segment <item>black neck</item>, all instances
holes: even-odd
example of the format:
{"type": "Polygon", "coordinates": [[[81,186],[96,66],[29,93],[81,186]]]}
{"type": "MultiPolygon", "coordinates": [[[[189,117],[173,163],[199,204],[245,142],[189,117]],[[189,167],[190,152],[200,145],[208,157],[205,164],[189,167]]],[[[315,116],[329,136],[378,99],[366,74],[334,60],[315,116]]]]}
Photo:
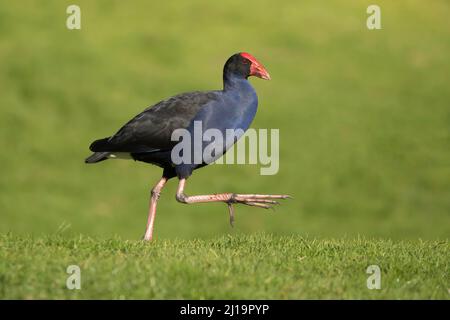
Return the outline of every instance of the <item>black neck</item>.
{"type": "Polygon", "coordinates": [[[225,71],[223,75],[223,84],[225,92],[227,90],[229,90],[234,88],[243,80],[247,80],[245,76],[239,75],[235,73],[227,72],[225,71]]]}

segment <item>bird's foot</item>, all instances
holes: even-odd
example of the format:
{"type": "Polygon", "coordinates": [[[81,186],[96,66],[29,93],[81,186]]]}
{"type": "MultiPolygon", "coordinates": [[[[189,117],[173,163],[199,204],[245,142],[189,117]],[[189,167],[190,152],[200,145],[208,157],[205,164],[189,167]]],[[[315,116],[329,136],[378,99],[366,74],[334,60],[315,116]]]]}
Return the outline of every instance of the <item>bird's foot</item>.
{"type": "Polygon", "coordinates": [[[250,194],[233,194],[231,198],[228,203],[239,203],[251,206],[254,206],[267,209],[272,208],[276,205],[281,204],[276,200],[281,200],[291,198],[289,195],[272,195],[250,194]]]}
{"type": "Polygon", "coordinates": [[[231,198],[226,202],[228,206],[231,226],[233,226],[235,217],[233,204],[239,203],[244,205],[253,206],[266,209],[274,209],[274,206],[281,204],[277,200],[287,199],[292,198],[288,195],[272,195],[250,194],[232,194],[231,198]]]}

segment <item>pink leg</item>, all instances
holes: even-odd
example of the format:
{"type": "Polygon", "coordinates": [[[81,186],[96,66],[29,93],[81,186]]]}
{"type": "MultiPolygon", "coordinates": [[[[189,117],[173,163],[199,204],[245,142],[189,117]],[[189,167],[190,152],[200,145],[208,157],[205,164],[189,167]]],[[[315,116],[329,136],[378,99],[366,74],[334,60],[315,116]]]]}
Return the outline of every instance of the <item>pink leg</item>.
{"type": "Polygon", "coordinates": [[[233,225],[234,219],[234,209],[232,205],[236,203],[239,203],[251,206],[254,206],[267,209],[271,208],[275,205],[280,203],[273,199],[286,199],[291,197],[287,195],[272,195],[250,194],[244,194],[226,193],[206,195],[189,196],[185,195],[184,190],[186,182],[186,179],[180,179],[179,185],[177,191],[176,197],[177,201],[187,204],[195,203],[216,202],[225,202],[228,206],[230,217],[230,224],[233,225]]]}
{"type": "Polygon", "coordinates": [[[153,237],[153,233],[154,223],[156,212],[157,202],[159,198],[162,189],[166,183],[168,178],[162,177],[152,190],[151,193],[149,209],[148,219],[144,240],[149,241],[151,241],[153,237]]]}

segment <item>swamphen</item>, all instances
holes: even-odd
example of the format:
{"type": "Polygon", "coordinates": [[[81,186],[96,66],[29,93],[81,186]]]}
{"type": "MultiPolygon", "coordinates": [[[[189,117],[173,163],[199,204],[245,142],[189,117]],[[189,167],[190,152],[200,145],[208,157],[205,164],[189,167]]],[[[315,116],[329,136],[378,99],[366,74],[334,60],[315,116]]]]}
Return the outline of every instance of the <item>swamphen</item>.
{"type": "MultiPolygon", "coordinates": [[[[186,204],[208,202],[225,202],[228,206],[231,225],[234,219],[234,211],[233,204],[237,203],[264,208],[269,208],[278,203],[275,199],[287,199],[288,195],[269,195],[224,193],[220,194],[188,196],[184,192],[187,178],[191,175],[194,170],[206,165],[205,161],[198,162],[190,161],[174,164],[171,157],[171,151],[178,142],[171,139],[172,133],[177,129],[183,128],[192,133],[195,121],[201,121],[203,130],[214,128],[220,130],[223,134],[228,129],[239,129],[246,131],[249,127],[256,113],[258,101],[255,90],[247,80],[249,76],[255,76],[269,81],[270,77],[264,66],[248,53],[236,53],[226,61],[223,71],[223,90],[183,93],[162,101],[146,109],[128,122],[113,136],[94,141],[90,146],[90,150],[94,152],[85,162],[94,163],[113,158],[130,158],[135,160],[153,164],[163,168],[163,176],[151,191],[149,212],[147,226],[144,239],[151,240],[153,236],[153,230],[157,203],[162,189],[168,180],[174,177],[180,178],[176,196],[177,201],[186,204]]],[[[217,155],[216,159],[233,145],[233,143],[224,145],[222,153],[217,155]]]]}

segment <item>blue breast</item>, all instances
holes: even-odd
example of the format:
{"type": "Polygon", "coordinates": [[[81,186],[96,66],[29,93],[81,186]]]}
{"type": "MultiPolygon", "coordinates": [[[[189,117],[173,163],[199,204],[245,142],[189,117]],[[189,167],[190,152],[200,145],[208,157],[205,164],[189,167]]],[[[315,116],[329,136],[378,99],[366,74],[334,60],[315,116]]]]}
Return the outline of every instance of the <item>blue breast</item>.
{"type": "MultiPolygon", "coordinates": [[[[209,102],[202,108],[194,118],[187,129],[191,133],[192,157],[192,162],[189,164],[182,164],[177,166],[177,172],[189,173],[196,168],[200,166],[199,164],[193,164],[196,151],[199,152],[199,149],[194,150],[194,146],[195,122],[197,122],[197,130],[200,120],[202,128],[203,134],[209,129],[217,129],[222,134],[223,140],[221,145],[223,146],[222,151],[214,156],[213,159],[209,159],[208,163],[216,160],[230,148],[236,140],[243,135],[239,133],[234,141],[225,141],[227,134],[227,129],[231,129],[235,130],[240,129],[243,134],[250,126],[256,114],[258,103],[258,99],[255,90],[246,79],[232,79],[226,90],[218,91],[216,99],[209,102]]],[[[211,148],[215,143],[214,139],[213,141],[202,141],[202,153],[206,147],[211,148]]],[[[199,155],[197,153],[197,160],[199,155]]]]}
{"type": "Polygon", "coordinates": [[[215,128],[222,131],[226,129],[241,129],[245,131],[248,129],[256,114],[258,102],[256,92],[247,80],[241,80],[238,86],[232,90],[229,90],[220,92],[218,99],[204,106],[192,121],[202,121],[204,129],[215,128]]]}

